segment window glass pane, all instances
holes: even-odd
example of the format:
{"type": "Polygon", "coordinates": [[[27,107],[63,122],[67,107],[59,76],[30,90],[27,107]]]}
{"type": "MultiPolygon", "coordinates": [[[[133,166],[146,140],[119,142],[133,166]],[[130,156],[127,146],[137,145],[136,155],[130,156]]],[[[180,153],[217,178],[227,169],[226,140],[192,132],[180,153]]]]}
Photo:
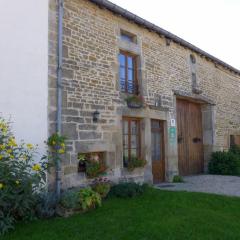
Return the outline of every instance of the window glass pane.
{"type": "Polygon", "coordinates": [[[123,134],[128,134],[128,121],[127,120],[123,120],[123,130],[124,128],[123,134]]]}
{"type": "Polygon", "coordinates": [[[123,54],[119,54],[119,62],[120,66],[125,66],[125,56],[123,54]]]}
{"type": "Polygon", "coordinates": [[[136,135],[137,133],[137,122],[135,121],[131,121],[131,133],[132,135],[136,135]]]}
{"type": "Polygon", "coordinates": [[[124,145],[123,146],[124,148],[128,148],[128,138],[129,136],[128,135],[124,135],[123,143],[124,145]]]}
{"type": "Polygon", "coordinates": [[[128,68],[133,68],[133,57],[129,56],[127,58],[128,64],[128,68]]]}
{"type": "Polygon", "coordinates": [[[133,42],[133,37],[124,33],[121,33],[121,39],[129,42],[133,42]]]}
{"type": "Polygon", "coordinates": [[[125,73],[125,68],[124,67],[120,67],[120,78],[125,79],[126,74],[125,76],[126,71],[125,73]]]}
{"type": "Polygon", "coordinates": [[[132,149],[131,147],[131,156],[136,157],[137,155],[137,149],[132,149]]]}
{"type": "Polygon", "coordinates": [[[137,148],[137,136],[136,135],[132,135],[131,138],[131,148],[137,148]]]}
{"type": "Polygon", "coordinates": [[[134,73],[133,69],[128,69],[128,80],[131,82],[133,82],[133,73],[134,73]]]}

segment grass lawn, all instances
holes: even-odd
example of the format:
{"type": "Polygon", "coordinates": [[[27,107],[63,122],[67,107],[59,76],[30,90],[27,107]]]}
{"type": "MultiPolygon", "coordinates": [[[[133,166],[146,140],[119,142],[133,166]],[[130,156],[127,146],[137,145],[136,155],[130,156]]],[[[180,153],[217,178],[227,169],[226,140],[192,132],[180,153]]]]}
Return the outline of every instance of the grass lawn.
{"type": "Polygon", "coordinates": [[[109,199],[104,202],[103,207],[85,214],[73,216],[67,219],[59,218],[48,220],[41,220],[25,224],[22,223],[17,226],[16,230],[1,238],[1,240],[85,240],[160,240],[177,239],[182,240],[191,239],[195,240],[200,239],[206,240],[211,239],[227,239],[229,240],[240,239],[240,199],[200,193],[176,192],[172,192],[150,189],[144,195],[134,199],[109,199]]]}

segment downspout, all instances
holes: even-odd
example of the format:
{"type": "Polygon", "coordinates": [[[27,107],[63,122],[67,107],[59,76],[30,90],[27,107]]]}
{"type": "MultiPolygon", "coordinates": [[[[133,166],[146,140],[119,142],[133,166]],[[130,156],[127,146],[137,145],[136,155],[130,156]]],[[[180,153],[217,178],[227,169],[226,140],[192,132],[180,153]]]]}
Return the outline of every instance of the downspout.
{"type": "MultiPolygon", "coordinates": [[[[63,134],[62,133],[62,117],[61,119],[62,113],[62,55],[63,49],[62,51],[63,33],[63,1],[65,0],[58,0],[58,35],[57,33],[58,39],[58,46],[57,53],[58,57],[57,74],[57,109],[56,130],[59,135],[63,134]]],[[[61,168],[60,157],[58,154],[56,164],[56,196],[58,200],[60,198],[61,186],[61,168]]]]}

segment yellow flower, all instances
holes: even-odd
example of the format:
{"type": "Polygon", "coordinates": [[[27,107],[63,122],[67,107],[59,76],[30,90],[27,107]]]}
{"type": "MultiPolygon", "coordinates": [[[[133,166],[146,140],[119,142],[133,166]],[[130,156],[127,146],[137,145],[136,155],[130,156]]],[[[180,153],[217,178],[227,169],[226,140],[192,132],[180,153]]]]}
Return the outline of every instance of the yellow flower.
{"type": "Polygon", "coordinates": [[[11,157],[9,158],[14,159],[14,156],[12,155],[9,156],[11,157]]]}
{"type": "Polygon", "coordinates": [[[5,145],[1,144],[0,147],[1,150],[3,150],[7,147],[5,145]]]}
{"type": "Polygon", "coordinates": [[[32,144],[28,144],[26,145],[29,150],[33,149],[33,145],[32,144]]]}
{"type": "Polygon", "coordinates": [[[9,149],[8,148],[7,153],[11,154],[9,153],[12,153],[12,149],[9,149]]]}
{"type": "Polygon", "coordinates": [[[55,145],[57,143],[54,141],[52,141],[52,145],[55,145]]]}
{"type": "Polygon", "coordinates": [[[16,185],[19,185],[21,183],[17,180],[15,181],[16,185]]]}
{"type": "Polygon", "coordinates": [[[0,189],[3,189],[4,185],[3,183],[0,183],[0,189]]]}
{"type": "Polygon", "coordinates": [[[65,144],[63,143],[60,144],[62,145],[60,146],[65,147],[65,144]]]}
{"type": "Polygon", "coordinates": [[[31,168],[35,171],[40,171],[41,170],[41,166],[38,164],[36,164],[31,168]]]}
{"type": "Polygon", "coordinates": [[[65,151],[64,149],[60,149],[59,148],[58,153],[62,154],[66,152],[65,151]]]}
{"type": "Polygon", "coordinates": [[[10,146],[16,147],[17,146],[16,142],[14,138],[10,138],[8,144],[10,146]]]}
{"type": "Polygon", "coordinates": [[[0,160],[4,159],[3,158],[3,155],[0,155],[0,160]]]}

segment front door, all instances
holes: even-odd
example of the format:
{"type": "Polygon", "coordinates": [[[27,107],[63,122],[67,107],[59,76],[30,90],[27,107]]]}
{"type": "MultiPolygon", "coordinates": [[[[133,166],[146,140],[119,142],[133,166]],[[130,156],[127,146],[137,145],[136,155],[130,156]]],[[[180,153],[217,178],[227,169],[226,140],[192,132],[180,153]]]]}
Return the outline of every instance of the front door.
{"type": "Polygon", "coordinates": [[[181,176],[203,173],[203,152],[202,129],[202,122],[201,105],[196,103],[190,102],[185,100],[177,99],[177,120],[178,142],[178,162],[179,172],[181,176]]]}
{"type": "Polygon", "coordinates": [[[165,180],[165,171],[164,152],[164,147],[163,140],[164,142],[163,129],[163,122],[158,120],[151,120],[151,151],[152,165],[153,183],[157,183],[162,182],[165,180]]]}

